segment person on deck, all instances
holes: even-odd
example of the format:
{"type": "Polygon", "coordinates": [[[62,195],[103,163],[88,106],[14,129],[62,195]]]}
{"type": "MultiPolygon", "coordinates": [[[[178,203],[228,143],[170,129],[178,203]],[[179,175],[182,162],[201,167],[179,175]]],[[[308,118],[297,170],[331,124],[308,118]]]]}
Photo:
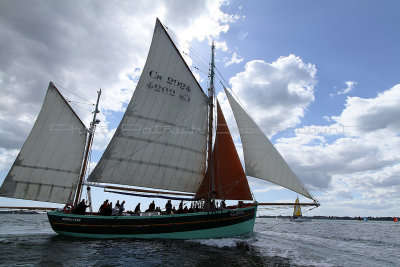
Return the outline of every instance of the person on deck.
{"type": "Polygon", "coordinates": [[[106,211],[106,210],[108,207],[108,199],[106,199],[100,207],[98,212],[100,216],[101,215],[105,215],[106,211]]]}
{"type": "Polygon", "coordinates": [[[199,212],[201,209],[198,207],[200,206],[196,201],[194,205],[194,210],[195,212],[199,212]]]}
{"type": "Polygon", "coordinates": [[[179,207],[177,213],[179,214],[183,213],[183,200],[182,200],[179,205],[179,207]]]}
{"type": "Polygon", "coordinates": [[[140,210],[140,203],[138,203],[134,211],[134,212],[136,215],[140,215],[141,211],[140,210]]]}
{"type": "Polygon", "coordinates": [[[165,206],[167,215],[171,214],[172,208],[171,200],[168,200],[168,201],[165,206]]]}
{"type": "Polygon", "coordinates": [[[115,205],[115,208],[118,209],[120,208],[120,204],[118,199],[115,205]]]}
{"type": "Polygon", "coordinates": [[[188,212],[190,213],[194,213],[193,203],[192,202],[188,212]]]}
{"type": "Polygon", "coordinates": [[[121,201],[123,202],[119,205],[119,210],[118,215],[121,216],[122,216],[122,214],[125,209],[124,207],[125,201],[121,201]]]}
{"type": "Polygon", "coordinates": [[[111,216],[112,212],[112,202],[109,202],[109,203],[107,207],[104,215],[107,216],[111,216]]]}
{"type": "Polygon", "coordinates": [[[221,207],[220,205],[221,209],[222,210],[226,209],[226,207],[225,200],[222,200],[221,203],[221,207]]]}
{"type": "Polygon", "coordinates": [[[74,211],[75,214],[81,215],[85,215],[86,208],[89,207],[89,206],[85,204],[85,199],[82,199],[80,203],[79,202],[74,211]]]}
{"type": "Polygon", "coordinates": [[[211,210],[215,210],[216,209],[215,200],[216,199],[212,199],[210,203],[210,208],[211,210]]]}
{"type": "Polygon", "coordinates": [[[155,210],[155,203],[153,199],[152,203],[150,203],[148,210],[150,212],[154,212],[155,210]]]}

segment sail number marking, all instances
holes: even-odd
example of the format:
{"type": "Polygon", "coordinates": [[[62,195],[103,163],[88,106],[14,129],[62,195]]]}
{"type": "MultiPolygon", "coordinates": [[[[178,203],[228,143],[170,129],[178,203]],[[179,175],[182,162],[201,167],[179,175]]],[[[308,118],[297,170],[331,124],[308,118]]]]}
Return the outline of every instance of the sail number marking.
{"type": "Polygon", "coordinates": [[[148,89],[153,89],[157,92],[161,92],[165,94],[168,94],[172,96],[175,96],[176,93],[174,89],[171,89],[164,86],[163,88],[160,84],[154,84],[151,82],[150,82],[146,84],[146,85],[148,89]]]}
{"type": "MultiPolygon", "coordinates": [[[[184,83],[177,80],[171,77],[168,77],[167,80],[168,88],[167,86],[163,86],[159,83],[151,82],[146,83],[147,88],[166,95],[173,96],[178,96],[178,94],[181,101],[190,102],[190,96],[184,93],[177,93],[175,89],[169,87],[171,86],[175,86],[175,87],[184,91],[190,92],[191,90],[190,86],[186,86],[184,83]]],[[[157,71],[153,70],[149,72],[149,76],[154,79],[160,82],[163,82],[163,76],[159,75],[157,71]]]]}

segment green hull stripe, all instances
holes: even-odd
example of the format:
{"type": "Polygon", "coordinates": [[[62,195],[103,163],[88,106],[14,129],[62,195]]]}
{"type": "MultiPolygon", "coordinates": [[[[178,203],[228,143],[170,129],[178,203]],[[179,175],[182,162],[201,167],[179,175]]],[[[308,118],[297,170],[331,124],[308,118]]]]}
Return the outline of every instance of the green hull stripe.
{"type": "Polygon", "coordinates": [[[97,234],[75,233],[74,232],[56,231],[56,232],[62,235],[77,237],[100,238],[126,238],[149,239],[205,239],[218,238],[231,237],[248,233],[253,231],[254,226],[255,218],[254,219],[241,223],[233,225],[215,228],[202,230],[180,232],[170,233],[148,234],[138,234],[128,235],[97,234]]]}

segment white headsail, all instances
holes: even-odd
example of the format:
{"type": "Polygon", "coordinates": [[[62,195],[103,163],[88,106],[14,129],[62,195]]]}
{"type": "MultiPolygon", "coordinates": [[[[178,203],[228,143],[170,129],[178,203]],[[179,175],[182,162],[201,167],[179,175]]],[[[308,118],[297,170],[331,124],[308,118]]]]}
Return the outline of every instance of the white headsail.
{"type": "Polygon", "coordinates": [[[54,85],[50,83],[44,102],[38,117],[28,137],[4,181],[0,189],[0,196],[57,203],[66,203],[68,199],[73,197],[79,175],[83,157],[83,153],[86,141],[87,131],[85,127],[54,85]]]}
{"type": "Polygon", "coordinates": [[[225,87],[225,92],[235,117],[238,126],[243,148],[246,175],[265,180],[284,187],[296,192],[306,197],[314,200],[314,199],[285,161],[280,154],[258,126],[234,98],[229,91],[225,87]]]}
{"type": "Polygon", "coordinates": [[[204,176],[207,133],[207,98],[165,30],[161,23],[157,20],[152,42],[147,60],[133,96],[119,125],[112,139],[94,170],[89,177],[87,181],[144,187],[187,192],[196,192],[204,176]]]}

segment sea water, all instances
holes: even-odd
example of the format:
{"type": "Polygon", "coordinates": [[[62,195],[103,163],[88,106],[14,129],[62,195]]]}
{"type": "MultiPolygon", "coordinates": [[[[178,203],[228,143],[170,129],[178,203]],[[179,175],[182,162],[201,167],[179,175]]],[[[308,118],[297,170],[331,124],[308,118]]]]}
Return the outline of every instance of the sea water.
{"type": "Polygon", "coordinates": [[[202,240],[145,240],[115,239],[103,240],[63,237],[53,232],[47,220],[46,214],[29,215],[25,214],[0,214],[0,265],[5,266],[148,266],[293,266],[400,266],[400,223],[390,222],[370,222],[330,220],[314,220],[310,222],[290,222],[290,220],[261,218],[256,219],[254,233],[245,236],[230,238],[202,240]]]}

